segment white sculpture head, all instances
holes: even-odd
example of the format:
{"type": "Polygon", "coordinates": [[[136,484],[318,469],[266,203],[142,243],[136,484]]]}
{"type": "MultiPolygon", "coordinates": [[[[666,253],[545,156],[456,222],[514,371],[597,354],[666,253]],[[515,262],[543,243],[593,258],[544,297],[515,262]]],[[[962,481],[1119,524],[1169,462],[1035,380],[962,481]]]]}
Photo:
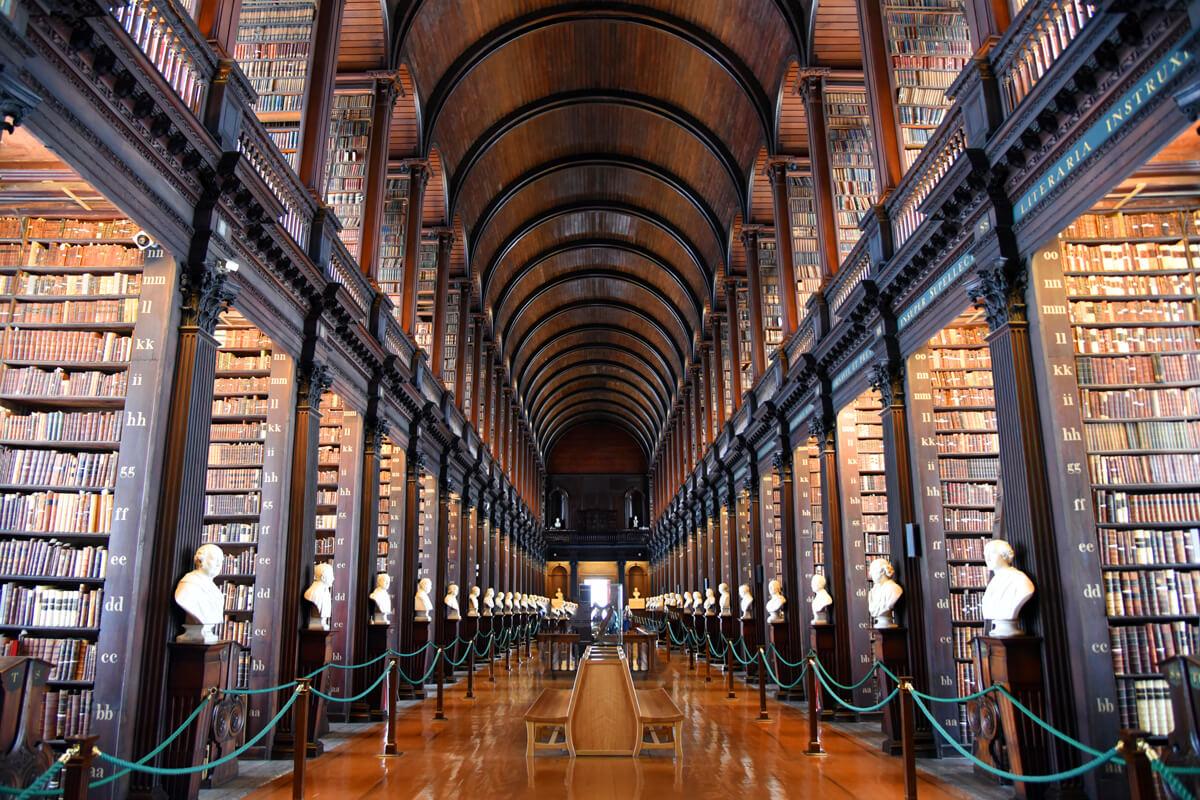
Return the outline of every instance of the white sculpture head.
{"type": "Polygon", "coordinates": [[[313,582],[304,593],[303,598],[311,604],[308,629],[317,630],[329,630],[329,624],[332,608],[332,597],[330,589],[334,582],[334,573],[333,566],[328,563],[322,562],[315,565],[314,570],[313,582]]]}
{"type": "Polygon", "coordinates": [[[874,585],[868,594],[868,605],[870,614],[875,619],[874,628],[886,628],[896,626],[894,609],[904,590],[894,579],[895,569],[886,558],[876,558],[869,565],[868,574],[874,585]]]}
{"type": "Polygon", "coordinates": [[[777,579],[772,579],[768,585],[769,597],[766,606],[766,610],[769,615],[768,622],[776,623],[784,621],[783,607],[786,603],[786,599],[783,594],[781,581],[777,579]]]}
{"type": "Polygon", "coordinates": [[[832,604],[832,598],[826,589],[827,581],[823,574],[818,573],[813,576],[810,584],[814,594],[811,601],[811,606],[813,614],[812,623],[828,623],[828,609],[832,604]]]}
{"type": "Polygon", "coordinates": [[[698,611],[701,607],[703,602],[701,592],[699,591],[692,591],[692,607],[693,611],[698,611]]]}
{"type": "Polygon", "coordinates": [[[1016,636],[1023,633],[1023,628],[1019,620],[1020,611],[1035,593],[1035,586],[1026,574],[1012,565],[1015,557],[1014,550],[1008,542],[996,538],[988,542],[984,548],[985,563],[994,575],[989,581],[981,602],[982,617],[992,622],[990,635],[1000,637],[1016,636]]]}
{"type": "Polygon", "coordinates": [[[390,593],[391,576],[382,572],[377,574],[375,581],[375,586],[369,597],[375,607],[372,621],[378,623],[390,623],[390,617],[392,613],[392,601],[390,593]]]}
{"type": "Polygon", "coordinates": [[[430,593],[432,590],[432,581],[427,578],[422,578],[418,582],[415,600],[415,618],[419,621],[429,621],[432,610],[432,604],[430,593]]]}
{"type": "Polygon", "coordinates": [[[632,595],[634,599],[639,599],[641,598],[640,591],[638,587],[634,587],[632,595]]]}
{"type": "Polygon", "coordinates": [[[738,589],[740,602],[741,619],[746,620],[752,619],[752,608],[754,599],[749,586],[746,584],[741,584],[738,589]]]}
{"type": "Polygon", "coordinates": [[[203,544],[196,551],[193,559],[194,569],[183,576],[176,587],[174,595],[176,603],[185,613],[184,630],[175,641],[210,644],[218,641],[217,628],[224,620],[224,595],[213,579],[220,574],[224,561],[223,551],[216,544],[203,544]]]}

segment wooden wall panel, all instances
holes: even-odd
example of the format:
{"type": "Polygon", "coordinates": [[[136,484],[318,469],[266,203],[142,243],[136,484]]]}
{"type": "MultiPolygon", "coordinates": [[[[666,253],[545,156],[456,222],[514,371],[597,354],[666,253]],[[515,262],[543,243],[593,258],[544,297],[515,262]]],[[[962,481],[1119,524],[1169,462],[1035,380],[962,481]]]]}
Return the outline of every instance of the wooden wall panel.
{"type": "Polygon", "coordinates": [[[647,468],[645,457],[634,440],[625,432],[611,425],[594,423],[584,423],[568,431],[549,454],[547,461],[548,474],[644,474],[647,468]]]}

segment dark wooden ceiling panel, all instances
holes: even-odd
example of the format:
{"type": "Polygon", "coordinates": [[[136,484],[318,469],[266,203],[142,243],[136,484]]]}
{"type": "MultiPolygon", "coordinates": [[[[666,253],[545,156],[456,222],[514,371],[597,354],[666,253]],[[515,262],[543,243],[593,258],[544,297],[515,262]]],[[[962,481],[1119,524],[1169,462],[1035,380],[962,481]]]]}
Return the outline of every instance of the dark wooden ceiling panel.
{"type": "Polygon", "coordinates": [[[415,90],[411,75],[406,65],[401,65],[398,70],[399,89],[395,102],[389,133],[389,158],[394,159],[412,158],[419,155],[419,136],[418,113],[415,90]]]}
{"type": "Polygon", "coordinates": [[[380,0],[345,0],[338,44],[338,69],[341,73],[383,69],[387,63],[387,43],[390,39],[384,5],[380,0]]]}
{"type": "Polygon", "coordinates": [[[750,193],[751,201],[749,218],[752,224],[774,224],[773,196],[768,177],[765,173],[767,164],[767,151],[764,147],[756,158],[750,180],[750,193]]]}
{"type": "Polygon", "coordinates": [[[792,62],[779,95],[777,125],[778,153],[792,155],[808,155],[808,130],[806,113],[803,100],[798,91],[797,81],[799,70],[798,62],[792,62]]]}
{"type": "Polygon", "coordinates": [[[811,47],[812,63],[821,65],[845,67],[857,67],[862,65],[862,53],[856,0],[815,0],[816,10],[814,16],[811,47]]]}

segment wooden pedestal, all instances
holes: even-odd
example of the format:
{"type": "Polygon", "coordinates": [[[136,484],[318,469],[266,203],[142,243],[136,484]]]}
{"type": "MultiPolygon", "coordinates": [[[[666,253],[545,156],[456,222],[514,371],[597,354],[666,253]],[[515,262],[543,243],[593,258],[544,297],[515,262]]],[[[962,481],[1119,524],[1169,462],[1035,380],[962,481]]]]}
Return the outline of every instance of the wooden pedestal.
{"type": "MultiPolygon", "coordinates": [[[[226,641],[213,644],[169,643],[169,667],[164,729],[170,731],[180,726],[212,688],[225,689],[230,685],[231,669],[235,670],[234,643],[226,641]]],[[[214,746],[213,759],[236,748],[244,732],[246,717],[245,697],[226,697],[200,716],[163,753],[161,765],[170,768],[189,767],[203,762],[211,739],[214,746]]],[[[186,775],[164,776],[162,783],[166,796],[175,800],[186,800],[197,796],[202,783],[201,772],[186,775]]],[[[218,786],[236,777],[238,770],[237,761],[232,761],[211,774],[211,785],[218,786]]]]}
{"type": "MultiPolygon", "coordinates": [[[[378,721],[384,719],[385,695],[385,682],[363,700],[353,704],[350,717],[352,721],[378,721]]],[[[376,657],[387,650],[389,630],[389,624],[371,622],[368,626],[366,655],[368,660],[376,657]]],[[[374,664],[355,671],[354,694],[360,693],[375,682],[391,662],[387,657],[374,664]]]]}
{"type": "MultiPolygon", "coordinates": [[[[471,647],[476,647],[481,644],[475,640],[479,629],[480,617],[464,616],[459,623],[459,637],[469,642],[471,647]]],[[[471,660],[469,656],[459,669],[465,672],[469,667],[471,660]]],[[[478,658],[475,663],[478,667],[478,658]]]]}
{"type": "MultiPolygon", "coordinates": [[[[908,630],[903,627],[874,629],[873,655],[875,659],[882,662],[895,676],[911,676],[912,670],[908,648],[908,630]]],[[[895,756],[903,751],[902,732],[902,719],[900,713],[900,700],[898,696],[883,709],[881,726],[884,737],[881,747],[884,753],[895,756]]],[[[920,757],[936,756],[936,746],[930,726],[919,724],[925,720],[918,714],[915,723],[914,740],[916,755],[920,757]]],[[[895,688],[894,682],[879,669],[877,676],[881,700],[895,688]]]]}
{"type": "MultiPolygon", "coordinates": [[[[835,626],[831,623],[813,623],[810,627],[810,646],[815,652],[818,659],[827,672],[831,670],[835,657],[835,626]]],[[[822,719],[851,716],[844,713],[838,713],[841,707],[819,681],[821,695],[819,700],[820,714],[822,719]]]]}
{"type": "MultiPolygon", "coordinates": [[[[976,735],[975,754],[981,760],[1008,771],[1033,775],[1051,773],[1048,735],[1026,715],[1017,711],[1004,696],[994,692],[968,705],[971,726],[976,735]]],[[[976,637],[973,641],[975,668],[979,687],[1001,684],[1035,715],[1045,719],[1046,708],[1043,684],[1040,637],[1023,635],[1014,637],[976,637]]],[[[1049,786],[1017,782],[1013,786],[1014,796],[1020,798],[1046,798],[1049,786]]]]}
{"type": "MultiPolygon", "coordinates": [[[[757,630],[755,620],[751,619],[739,619],[740,635],[744,643],[740,649],[741,655],[752,658],[756,656],[760,644],[757,640],[757,630]]],[[[735,670],[744,673],[744,679],[748,685],[758,686],[758,679],[757,661],[752,663],[747,667],[743,665],[735,659],[735,670]]]]}
{"type": "MultiPolygon", "coordinates": [[[[424,675],[428,665],[430,656],[428,650],[422,650],[416,655],[400,659],[400,665],[405,675],[415,680],[424,675]]],[[[411,622],[413,634],[411,652],[419,650],[429,641],[430,620],[415,620],[411,622]]],[[[415,686],[402,678],[398,684],[398,694],[401,699],[423,699],[425,696],[424,685],[415,686]]]]}
{"type": "MultiPolygon", "coordinates": [[[[307,675],[324,665],[331,662],[333,654],[331,633],[327,631],[305,629],[300,632],[299,643],[299,675],[307,675]]],[[[309,710],[308,757],[320,756],[324,751],[324,745],[320,738],[329,732],[328,703],[314,694],[311,697],[309,710]]],[[[313,678],[311,685],[328,695],[328,669],[313,678]]]]}
{"type": "MultiPolygon", "coordinates": [[[[718,622],[719,628],[727,646],[731,646],[734,641],[739,638],[739,634],[740,627],[738,622],[733,616],[718,616],[718,622]]],[[[739,665],[736,659],[732,659],[733,670],[736,672],[739,665]]],[[[728,669],[728,659],[723,669],[728,669]]]]}
{"type": "Polygon", "coordinates": [[[44,661],[22,656],[18,657],[0,657],[0,785],[16,788],[28,786],[49,767],[53,760],[53,755],[48,747],[39,743],[42,737],[45,685],[51,670],[51,665],[44,661]]]}
{"type": "MultiPolygon", "coordinates": [[[[1174,722],[1174,728],[1168,736],[1168,746],[1161,751],[1164,762],[1173,767],[1195,768],[1200,765],[1200,658],[1190,655],[1173,657],[1163,661],[1161,668],[1170,690],[1174,722]]],[[[1196,795],[1200,788],[1200,775],[1181,774],[1177,777],[1196,795]]]]}
{"type": "Polygon", "coordinates": [[[771,641],[780,658],[774,659],[774,670],[781,684],[797,684],[790,688],[778,687],[777,698],[781,700],[801,700],[804,696],[803,682],[798,680],[803,670],[803,666],[797,667],[786,666],[781,659],[794,663],[801,661],[802,652],[798,642],[791,642],[789,626],[787,622],[771,622],[770,627],[771,641]]]}
{"type": "Polygon", "coordinates": [[[465,650],[462,645],[456,644],[461,620],[448,619],[444,621],[445,641],[439,643],[444,650],[442,667],[444,684],[448,686],[457,682],[456,673],[466,670],[466,660],[459,668],[451,665],[452,660],[457,661],[460,656],[464,654],[465,650]]]}

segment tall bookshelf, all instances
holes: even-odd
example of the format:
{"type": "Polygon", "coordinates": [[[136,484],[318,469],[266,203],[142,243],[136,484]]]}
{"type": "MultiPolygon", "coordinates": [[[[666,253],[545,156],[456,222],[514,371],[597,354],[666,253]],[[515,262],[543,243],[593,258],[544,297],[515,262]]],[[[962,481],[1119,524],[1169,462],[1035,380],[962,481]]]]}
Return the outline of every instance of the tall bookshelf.
{"type": "MultiPolygon", "coordinates": [[[[868,611],[867,594],[871,587],[868,569],[870,562],[879,557],[890,558],[885,477],[886,466],[883,446],[880,397],[874,389],[868,389],[852,401],[838,413],[837,450],[842,507],[844,559],[849,571],[847,591],[853,587],[853,597],[849,598],[851,659],[861,670],[873,663],[873,622],[868,611]]],[[[874,700],[879,689],[872,681],[856,690],[856,700],[874,700]]]]}
{"type": "MultiPolygon", "coordinates": [[[[417,579],[428,578],[433,582],[435,592],[438,586],[437,581],[438,577],[435,573],[437,529],[437,481],[435,476],[423,472],[420,478],[420,489],[418,495],[418,530],[420,537],[418,556],[417,579]]],[[[415,586],[408,589],[415,592],[415,586]]]]}
{"type": "Polygon", "coordinates": [[[379,463],[379,481],[375,573],[388,573],[388,562],[391,551],[391,516],[393,512],[392,494],[394,486],[403,486],[403,474],[395,471],[396,466],[395,457],[397,448],[390,438],[384,436],[381,442],[378,455],[379,463]]]}
{"type": "Polygon", "coordinates": [[[806,599],[801,607],[806,610],[801,617],[801,628],[804,633],[803,641],[808,642],[811,614],[806,612],[812,599],[811,580],[817,574],[826,575],[824,555],[824,530],[821,487],[820,448],[815,437],[809,437],[795,446],[793,453],[793,498],[796,521],[796,549],[798,560],[797,572],[801,585],[792,589],[788,594],[806,599]]]}
{"type": "Polygon", "coordinates": [[[764,346],[768,357],[782,344],[783,334],[782,306],[776,243],[773,238],[766,236],[758,236],[759,283],[762,296],[761,300],[764,346]]]}
{"type": "Polygon", "coordinates": [[[339,91],[334,94],[329,129],[324,199],[334,211],[342,227],[339,236],[351,255],[357,260],[360,255],[361,232],[365,199],[365,184],[372,125],[374,93],[369,90],[339,91]]]}
{"type": "Polygon", "coordinates": [[[448,497],[447,509],[445,549],[446,553],[446,574],[443,578],[443,583],[438,590],[440,594],[444,594],[450,583],[458,583],[460,590],[460,609],[465,611],[466,605],[466,590],[463,585],[465,579],[459,572],[462,548],[465,546],[461,535],[461,498],[457,493],[451,492],[448,497]]]}
{"type": "MultiPolygon", "coordinates": [[[[736,544],[738,555],[738,573],[735,577],[735,585],[730,586],[735,606],[738,598],[738,587],[743,584],[748,585],[753,589],[753,561],[750,510],[750,494],[748,489],[743,489],[737,493],[736,502],[736,544]]],[[[760,608],[765,601],[761,598],[755,598],[760,608]]]]}
{"type": "Polygon", "coordinates": [[[790,231],[793,247],[793,261],[796,284],[797,308],[801,318],[812,294],[820,289],[822,281],[822,271],[818,246],[815,198],[812,176],[788,173],[787,186],[790,231]]]}
{"type": "Polygon", "coordinates": [[[421,240],[416,281],[416,311],[415,342],[428,353],[432,352],[432,344],[434,317],[438,297],[437,274],[438,242],[434,240],[421,240]]]}
{"type": "MultiPolygon", "coordinates": [[[[379,555],[383,563],[378,565],[381,571],[385,571],[393,578],[390,590],[394,609],[399,608],[403,592],[414,591],[415,587],[403,587],[401,580],[404,534],[404,517],[406,470],[406,455],[402,446],[389,437],[384,437],[381,450],[381,480],[386,475],[388,482],[380,485],[380,538],[379,555]],[[386,531],[383,527],[386,519],[386,531]]],[[[399,649],[399,625],[393,624],[389,627],[388,636],[389,647],[399,649]]]]}
{"type": "Polygon", "coordinates": [[[1033,259],[1040,328],[1051,372],[1049,395],[1077,395],[1079,404],[1055,409],[1062,434],[1055,442],[1061,462],[1083,465],[1064,476],[1073,481],[1068,490],[1092,501],[1075,506],[1081,528],[1093,530],[1100,569],[1120,724],[1164,736],[1173,725],[1166,685],[1158,675],[1162,660],[1172,655],[1197,652],[1200,584],[1200,309],[1196,297],[1200,257],[1200,197],[1157,196],[1152,188],[1129,203],[1126,192],[1107,200],[1066,228],[1033,259]]]}
{"type": "Polygon", "coordinates": [[[293,169],[297,169],[301,119],[316,9],[316,0],[244,0],[238,19],[238,30],[234,56],[257,94],[255,111],[270,136],[293,169]]]}
{"type": "MultiPolygon", "coordinates": [[[[764,590],[767,582],[772,579],[784,580],[783,560],[781,484],[778,473],[773,469],[760,479],[760,503],[762,522],[763,560],[765,573],[764,578],[764,590]]],[[[796,587],[786,587],[788,592],[794,592],[796,587]]],[[[764,606],[768,598],[764,596],[763,600],[764,606]]]]}
{"type": "MultiPolygon", "coordinates": [[[[475,327],[469,315],[462,328],[466,333],[466,338],[462,345],[466,350],[462,362],[464,366],[464,373],[462,381],[463,389],[463,395],[459,400],[459,405],[465,414],[471,407],[473,400],[473,388],[475,355],[476,351],[475,332],[475,327]]],[[[469,287],[465,289],[466,291],[470,291],[469,287]]]]}
{"type": "Polygon", "coordinates": [[[749,290],[746,281],[739,281],[737,288],[737,318],[736,323],[739,327],[739,336],[740,352],[738,356],[738,364],[741,371],[741,383],[744,393],[754,386],[753,364],[751,352],[752,344],[749,305],[749,290]]]}
{"type": "Polygon", "coordinates": [[[843,261],[856,244],[861,234],[859,226],[862,215],[869,211],[878,194],[878,183],[874,158],[874,147],[867,93],[862,87],[830,84],[825,87],[824,95],[828,144],[834,196],[839,261],[843,261]]]}
{"type": "MultiPolygon", "coordinates": [[[[985,632],[981,604],[988,577],[983,558],[984,545],[999,531],[1000,497],[999,444],[987,325],[974,313],[962,316],[940,331],[912,355],[908,372],[911,397],[909,408],[920,493],[926,540],[932,544],[926,556],[934,601],[925,609],[931,628],[931,641],[952,643],[930,651],[930,664],[936,682],[947,694],[966,695],[981,689],[972,662],[972,638],[985,632]]],[[[965,706],[959,708],[957,731],[963,744],[972,740],[965,706]]]]}
{"type": "Polygon", "coordinates": [[[380,240],[380,251],[377,278],[380,289],[393,302],[393,313],[403,326],[404,321],[398,318],[401,312],[405,267],[404,251],[407,216],[409,181],[407,176],[389,176],[386,181],[380,240]]]}
{"type": "Polygon", "coordinates": [[[443,305],[443,312],[446,320],[442,356],[442,380],[448,391],[454,391],[456,382],[457,360],[459,345],[459,306],[460,290],[458,286],[452,283],[447,291],[439,293],[440,301],[443,305]]]}
{"type": "MultiPolygon", "coordinates": [[[[730,340],[727,331],[719,344],[722,352],[722,364],[724,391],[723,401],[725,410],[725,419],[731,419],[734,407],[732,372],[734,362],[730,340]]],[[[736,320],[727,320],[727,324],[731,325],[736,324],[736,320]]]]}
{"type": "Polygon", "coordinates": [[[888,0],[883,4],[893,85],[895,95],[904,170],[910,167],[942,121],[950,102],[945,93],[973,54],[962,0],[888,0]]]}

